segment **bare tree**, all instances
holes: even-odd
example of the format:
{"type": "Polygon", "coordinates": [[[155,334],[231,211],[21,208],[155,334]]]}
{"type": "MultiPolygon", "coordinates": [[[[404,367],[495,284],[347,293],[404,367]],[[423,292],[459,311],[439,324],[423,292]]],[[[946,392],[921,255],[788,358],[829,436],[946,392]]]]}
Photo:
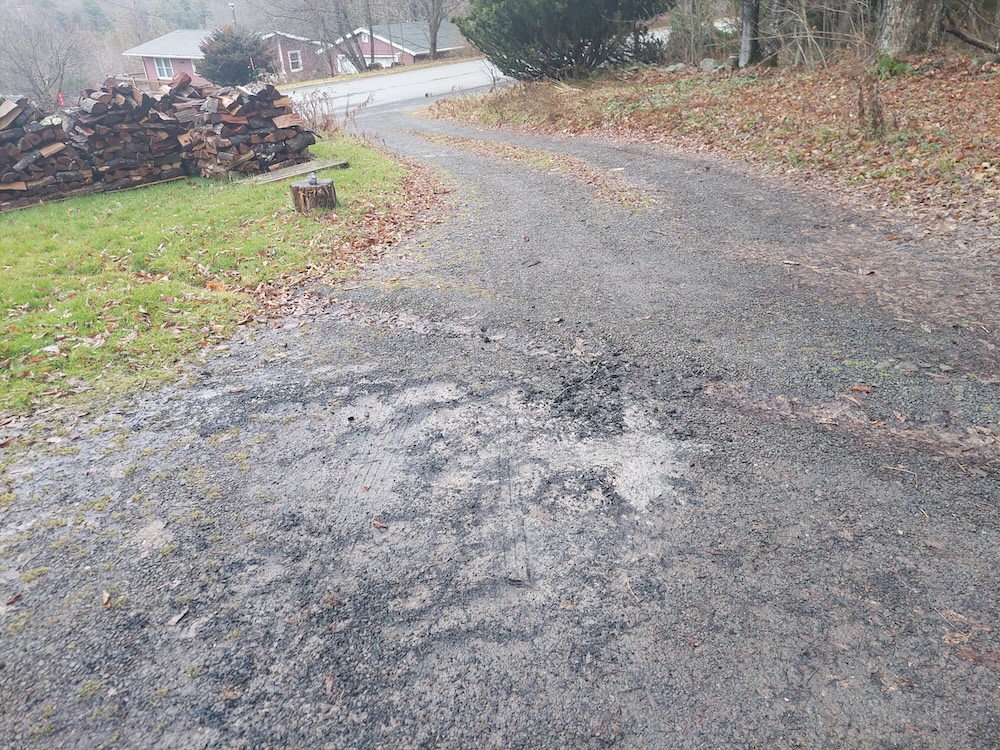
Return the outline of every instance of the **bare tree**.
{"type": "Polygon", "coordinates": [[[1000,54],[1000,2],[991,0],[992,4],[985,2],[981,8],[968,4],[954,8],[946,5],[944,12],[944,31],[972,46],[996,54],[1000,54]],[[993,37],[992,41],[979,37],[980,30],[993,37]]]}
{"type": "Polygon", "coordinates": [[[42,107],[55,107],[58,93],[71,89],[74,93],[90,80],[90,43],[85,32],[78,31],[84,21],[64,14],[49,4],[33,5],[0,5],[0,88],[12,93],[26,94],[42,107]]]}
{"type": "Polygon", "coordinates": [[[436,60],[438,56],[438,37],[441,25],[463,4],[462,0],[415,0],[414,4],[421,20],[427,24],[428,30],[430,53],[430,60],[436,60]]]}
{"type": "Polygon", "coordinates": [[[368,27],[373,23],[371,0],[290,0],[286,2],[276,3],[271,0],[252,0],[252,7],[272,29],[298,34],[324,43],[332,67],[334,56],[343,55],[358,71],[371,67],[368,59],[370,51],[363,48],[360,35],[353,34],[358,29],[368,27]]]}

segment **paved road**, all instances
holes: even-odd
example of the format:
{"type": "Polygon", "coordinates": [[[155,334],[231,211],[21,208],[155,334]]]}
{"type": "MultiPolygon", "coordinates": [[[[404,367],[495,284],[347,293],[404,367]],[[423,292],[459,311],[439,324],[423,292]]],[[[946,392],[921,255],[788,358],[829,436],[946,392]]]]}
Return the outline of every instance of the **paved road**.
{"type": "Polygon", "coordinates": [[[490,63],[484,59],[480,59],[414,69],[401,72],[395,71],[377,75],[345,78],[336,82],[302,87],[292,89],[292,96],[299,100],[306,98],[323,98],[335,113],[367,102],[370,107],[412,101],[473,90],[491,85],[502,78],[502,74],[490,63]]]}
{"type": "Polygon", "coordinates": [[[636,145],[495,135],[416,120],[391,106],[360,120],[391,147],[431,164],[451,188],[449,209],[349,287],[326,290],[330,305],[251,333],[188,375],[191,381],[69,425],[62,444],[42,447],[6,466],[0,581],[0,746],[23,748],[980,748],[1000,747],[1000,606],[996,595],[1000,526],[995,303],[970,312],[970,299],[996,300],[988,254],[906,238],[907,229],[728,166],[636,145]],[[500,159],[514,143],[574,156],[592,172],[500,159]],[[594,191],[595,175],[625,180],[650,204],[635,209],[594,191]],[[440,136],[496,139],[475,153],[440,136]]]}

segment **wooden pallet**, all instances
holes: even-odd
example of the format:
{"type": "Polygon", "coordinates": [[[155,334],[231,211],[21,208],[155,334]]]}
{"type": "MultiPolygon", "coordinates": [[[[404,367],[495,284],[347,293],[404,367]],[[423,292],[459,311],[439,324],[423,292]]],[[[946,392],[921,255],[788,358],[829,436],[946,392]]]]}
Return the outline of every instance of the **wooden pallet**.
{"type": "Polygon", "coordinates": [[[163,184],[180,180],[186,180],[191,178],[186,175],[180,175],[166,179],[144,183],[140,183],[126,187],[113,189],[109,191],[99,190],[84,195],[68,196],[61,196],[53,193],[56,197],[44,197],[35,202],[15,207],[4,209],[0,209],[0,213],[4,213],[71,200],[82,197],[108,195],[135,190],[146,187],[163,184]]]}
{"type": "Polygon", "coordinates": [[[311,161],[269,173],[263,174],[251,177],[247,181],[255,185],[266,184],[281,181],[326,169],[346,169],[351,165],[345,161],[311,161]]]}

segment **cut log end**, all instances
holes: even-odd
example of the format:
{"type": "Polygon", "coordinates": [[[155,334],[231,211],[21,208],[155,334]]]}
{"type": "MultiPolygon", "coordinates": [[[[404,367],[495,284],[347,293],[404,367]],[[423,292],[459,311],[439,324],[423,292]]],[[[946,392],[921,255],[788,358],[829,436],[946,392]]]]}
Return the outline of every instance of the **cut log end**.
{"type": "Polygon", "coordinates": [[[337,204],[335,189],[331,179],[320,179],[314,184],[308,181],[299,181],[291,184],[291,194],[294,206],[301,213],[307,214],[319,210],[332,210],[337,204]]]}

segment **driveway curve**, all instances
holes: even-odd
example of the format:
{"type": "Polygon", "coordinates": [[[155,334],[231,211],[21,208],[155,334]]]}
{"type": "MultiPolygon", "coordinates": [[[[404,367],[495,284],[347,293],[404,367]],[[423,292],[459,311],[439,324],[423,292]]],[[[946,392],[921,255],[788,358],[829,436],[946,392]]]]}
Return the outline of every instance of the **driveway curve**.
{"type": "Polygon", "coordinates": [[[721,162],[628,144],[476,132],[385,108],[364,113],[358,124],[393,149],[438,169],[452,196],[444,213],[350,287],[331,288],[324,310],[248,334],[189,375],[189,381],[72,426],[72,451],[37,450],[7,466],[5,480],[17,498],[3,515],[0,619],[0,744],[11,747],[304,748],[614,747],[619,748],[990,748],[1000,746],[1000,609],[997,598],[999,418],[994,309],[961,299],[997,299],[988,267],[944,258],[933,240],[891,243],[901,228],[860,210],[721,162]],[[607,178],[638,199],[624,202],[597,188],[607,178]]]}

